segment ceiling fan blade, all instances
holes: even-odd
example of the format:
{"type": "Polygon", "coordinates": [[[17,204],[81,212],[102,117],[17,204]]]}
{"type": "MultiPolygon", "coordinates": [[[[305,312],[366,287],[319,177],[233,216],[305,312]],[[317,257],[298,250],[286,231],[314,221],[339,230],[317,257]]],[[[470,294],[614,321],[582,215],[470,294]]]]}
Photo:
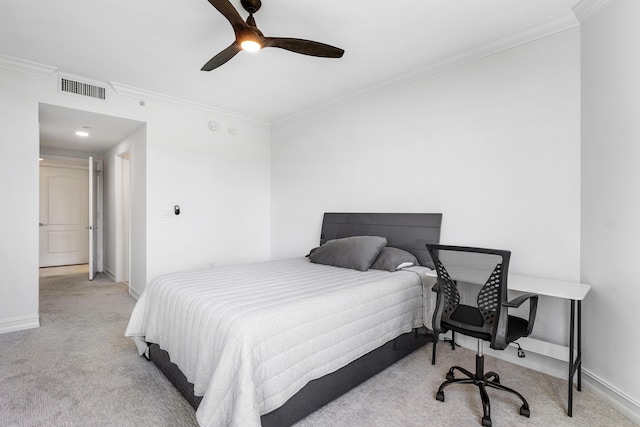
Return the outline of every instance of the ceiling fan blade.
{"type": "Polygon", "coordinates": [[[231,4],[228,0],[208,0],[211,5],[212,5],[229,21],[233,28],[235,33],[241,32],[242,30],[246,29],[247,25],[242,18],[238,12],[231,4]]]}
{"type": "Polygon", "coordinates": [[[211,59],[202,67],[201,71],[210,71],[224,64],[232,58],[239,52],[243,49],[235,42],[227,48],[219,53],[211,59]]]}
{"type": "Polygon", "coordinates": [[[263,47],[275,47],[284,49],[298,53],[312,56],[334,58],[339,58],[343,56],[344,50],[333,46],[318,42],[308,40],[292,38],[264,37],[263,47]]]}

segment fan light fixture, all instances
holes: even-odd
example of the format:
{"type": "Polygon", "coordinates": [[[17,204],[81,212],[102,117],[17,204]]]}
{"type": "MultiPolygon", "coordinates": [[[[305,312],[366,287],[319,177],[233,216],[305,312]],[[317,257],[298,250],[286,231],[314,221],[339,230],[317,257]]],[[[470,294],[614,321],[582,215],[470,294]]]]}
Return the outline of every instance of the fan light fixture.
{"type": "Polygon", "coordinates": [[[256,52],[261,49],[262,46],[257,42],[253,40],[246,40],[241,42],[241,45],[242,49],[251,52],[256,52]]]}

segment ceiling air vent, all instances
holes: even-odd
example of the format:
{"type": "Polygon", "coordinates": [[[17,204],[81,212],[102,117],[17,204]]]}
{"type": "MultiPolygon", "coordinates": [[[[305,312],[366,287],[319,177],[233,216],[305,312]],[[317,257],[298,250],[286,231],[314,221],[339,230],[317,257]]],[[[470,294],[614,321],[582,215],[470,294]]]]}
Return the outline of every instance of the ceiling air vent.
{"type": "Polygon", "coordinates": [[[60,92],[69,93],[73,94],[97,99],[106,101],[107,92],[105,87],[94,84],[87,83],[82,81],[61,76],[59,79],[59,84],[58,88],[60,92]]]}

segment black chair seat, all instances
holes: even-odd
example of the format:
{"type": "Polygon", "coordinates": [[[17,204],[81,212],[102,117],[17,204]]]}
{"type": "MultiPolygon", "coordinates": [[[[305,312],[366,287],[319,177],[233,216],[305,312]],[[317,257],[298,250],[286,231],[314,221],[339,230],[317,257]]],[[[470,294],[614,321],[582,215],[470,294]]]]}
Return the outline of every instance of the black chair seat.
{"type": "MultiPolygon", "coordinates": [[[[450,330],[454,331],[486,341],[491,341],[491,333],[473,331],[468,328],[468,325],[476,327],[480,327],[484,326],[482,314],[478,308],[471,306],[460,304],[449,316],[450,321],[442,319],[441,324],[450,330]],[[460,326],[462,324],[466,326],[460,326]]],[[[508,315],[508,322],[506,338],[507,343],[513,342],[522,337],[528,335],[528,320],[519,317],[508,315]]]]}

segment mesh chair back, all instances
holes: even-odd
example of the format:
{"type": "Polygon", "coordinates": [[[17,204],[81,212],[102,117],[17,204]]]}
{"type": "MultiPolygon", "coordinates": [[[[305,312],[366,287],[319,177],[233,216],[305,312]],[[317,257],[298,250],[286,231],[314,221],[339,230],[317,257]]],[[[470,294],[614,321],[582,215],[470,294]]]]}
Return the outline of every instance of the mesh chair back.
{"type": "Polygon", "coordinates": [[[511,251],[441,245],[426,245],[434,262],[438,276],[438,283],[436,287],[438,292],[436,310],[434,314],[433,324],[436,332],[444,332],[449,329],[456,330],[475,337],[493,342],[494,337],[501,333],[503,337],[506,333],[508,313],[506,309],[502,310],[502,302],[507,300],[507,275],[511,251]]]}

